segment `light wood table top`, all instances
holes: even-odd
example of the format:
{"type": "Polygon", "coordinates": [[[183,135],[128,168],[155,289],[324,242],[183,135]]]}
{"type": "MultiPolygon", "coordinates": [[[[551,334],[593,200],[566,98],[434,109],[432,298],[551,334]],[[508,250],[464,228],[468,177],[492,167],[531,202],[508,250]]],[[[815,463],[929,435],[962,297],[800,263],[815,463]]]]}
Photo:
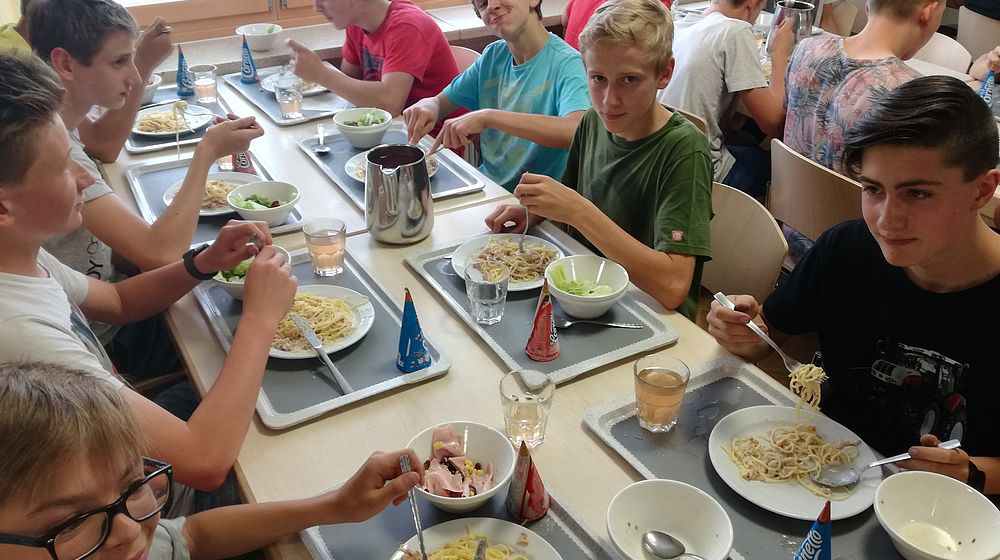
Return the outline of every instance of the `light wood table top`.
{"type": "MultiPolygon", "coordinates": [[[[365,233],[348,239],[348,251],[401,301],[404,287],[410,288],[425,335],[453,361],[450,372],[441,378],[374,398],[282,432],[270,431],[255,417],[236,465],[243,489],[251,501],[268,501],[313,495],[349,477],[371,451],[402,448],[412,435],[430,425],[450,420],[472,420],[502,429],[503,419],[496,386],[507,369],[492,352],[403,261],[406,254],[486,231],[483,221],[494,205],[485,204],[438,216],[431,236],[419,244],[404,247],[381,245],[365,233]]],[[[635,471],[588,432],[582,423],[585,410],[632,391],[631,359],[607,366],[558,388],[544,444],[532,452],[544,481],[602,537],[606,537],[604,518],[608,503],[621,488],[641,478],[635,471]]],[[[188,295],[172,307],[167,316],[183,355],[200,390],[211,384],[222,365],[223,353],[192,296],[188,295]]],[[[679,343],[664,351],[695,364],[726,354],[708,334],[676,312],[662,312],[660,316],[680,333],[679,343]]],[[[296,537],[268,549],[274,559],[309,559],[309,554],[296,537]]],[[[632,287],[631,294],[654,309],[662,309],[650,297],[632,287]]],[[[764,382],[775,383],[762,372],[764,382]]]]}

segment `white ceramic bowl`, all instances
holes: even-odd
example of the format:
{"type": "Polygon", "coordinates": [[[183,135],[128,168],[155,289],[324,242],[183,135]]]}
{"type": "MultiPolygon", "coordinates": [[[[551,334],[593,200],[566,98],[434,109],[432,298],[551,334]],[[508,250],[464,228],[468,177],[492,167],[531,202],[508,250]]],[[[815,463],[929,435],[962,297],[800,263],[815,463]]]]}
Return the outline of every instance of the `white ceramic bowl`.
{"type": "MultiPolygon", "coordinates": [[[[242,300],[244,293],[244,282],[231,282],[220,280],[218,275],[210,280],[212,283],[221,287],[231,295],[235,300],[242,300]]],[[[290,262],[290,255],[286,250],[276,245],[272,245],[275,250],[284,257],[285,262],[290,262]]]]}
{"type": "Polygon", "coordinates": [[[152,74],[146,84],[143,93],[141,104],[148,104],[152,102],[158,88],[162,82],[162,77],[158,74],[152,74]]]}
{"type": "Polygon", "coordinates": [[[877,518],[890,537],[898,552],[908,560],[943,560],[947,559],[986,560],[1000,557],[1000,511],[984,496],[964,483],[943,475],[921,471],[908,471],[888,476],[876,489],[874,506],[877,518]]]}
{"type": "Polygon", "coordinates": [[[257,23],[240,26],[234,32],[239,36],[245,36],[249,47],[253,51],[267,51],[273,48],[282,29],[280,25],[269,23],[257,23]]]}
{"type": "Polygon", "coordinates": [[[353,108],[340,111],[333,116],[333,120],[339,131],[354,148],[361,149],[368,149],[380,144],[385,133],[391,125],[392,117],[390,113],[384,110],[376,108],[353,108]],[[378,112],[386,119],[382,123],[366,127],[349,125],[344,123],[354,122],[366,112],[372,110],[378,112]]]}
{"type": "Polygon", "coordinates": [[[494,470],[493,487],[486,492],[472,497],[442,497],[430,493],[417,486],[415,491],[441,510],[452,512],[469,512],[481,506],[500,491],[504,491],[512,476],[516,455],[515,451],[505,434],[491,427],[478,423],[463,421],[451,421],[430,427],[419,433],[407,443],[407,447],[414,449],[421,462],[432,458],[432,437],[435,430],[450,425],[456,433],[467,434],[465,440],[467,457],[484,465],[492,463],[494,470]]]}
{"type": "Polygon", "coordinates": [[[622,266],[610,260],[593,255],[573,255],[556,260],[549,264],[545,271],[545,277],[548,281],[550,292],[566,313],[576,318],[585,319],[595,318],[607,312],[626,292],[629,282],[629,275],[622,266]],[[574,295],[559,289],[552,280],[552,273],[557,268],[561,268],[569,280],[588,280],[600,285],[608,285],[612,290],[611,294],[600,296],[586,296],[574,295]]]}
{"type": "Polygon", "coordinates": [[[259,181],[235,187],[227,197],[227,201],[232,208],[237,211],[243,219],[248,220],[265,221],[269,227],[275,227],[283,224],[299,199],[299,192],[296,187],[288,183],[277,181],[259,181]],[[246,209],[233,204],[234,195],[246,197],[255,194],[274,200],[287,201],[280,206],[264,209],[246,209]]]}
{"type": "Polygon", "coordinates": [[[727,560],[733,544],[734,534],[731,521],[722,506],[713,498],[701,490],[685,483],[671,480],[654,479],[634,483],[624,488],[612,499],[607,512],[607,530],[615,547],[624,557],[634,560],[646,560],[641,543],[642,535],[648,530],[658,530],[670,534],[684,545],[687,553],[696,554],[707,560],[727,560]]]}

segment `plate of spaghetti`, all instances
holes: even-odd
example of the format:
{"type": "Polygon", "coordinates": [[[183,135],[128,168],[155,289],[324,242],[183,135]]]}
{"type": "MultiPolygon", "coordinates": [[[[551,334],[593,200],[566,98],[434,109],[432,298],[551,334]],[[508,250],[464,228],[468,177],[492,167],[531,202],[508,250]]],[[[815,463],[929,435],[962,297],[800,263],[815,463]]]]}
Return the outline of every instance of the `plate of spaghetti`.
{"type": "MultiPolygon", "coordinates": [[[[361,340],[374,324],[375,310],[369,299],[355,291],[338,286],[319,284],[299,286],[289,312],[295,313],[305,319],[323,342],[323,350],[329,354],[345,349],[361,340]]],[[[315,352],[286,314],[277,327],[269,353],[271,357],[287,359],[316,358],[315,352]]]]}
{"type": "MultiPolygon", "coordinates": [[[[238,172],[216,172],[208,174],[202,199],[202,203],[199,215],[204,216],[215,216],[230,213],[235,211],[227,202],[228,193],[238,186],[264,180],[262,177],[253,174],[238,172]]],[[[169,187],[164,194],[163,199],[164,204],[170,205],[183,184],[183,180],[169,187]]]]}
{"type": "Polygon", "coordinates": [[[795,519],[814,520],[828,498],[832,501],[831,515],[834,520],[850,517],[867,510],[873,503],[876,488],[882,479],[880,469],[871,469],[865,472],[857,485],[843,489],[833,490],[814,484],[809,475],[828,464],[846,464],[865,465],[877,459],[873,451],[849,429],[819,413],[803,408],[776,406],[755,406],[734,411],[716,424],[709,438],[709,457],[716,472],[735,492],[764,509],[795,519]]]}
{"type": "MultiPolygon", "coordinates": [[[[472,560],[480,537],[487,540],[486,560],[562,560],[558,552],[539,535],[524,527],[504,520],[493,518],[458,518],[427,528],[423,531],[424,541],[428,560],[472,560]]],[[[417,536],[413,535],[389,560],[419,560],[420,556],[417,536]]]]}
{"type": "MultiPolygon", "coordinates": [[[[368,150],[359,154],[352,156],[345,164],[345,172],[352,178],[364,184],[366,176],[366,157],[368,150]]],[[[436,154],[425,158],[428,173],[428,177],[433,177],[439,167],[439,163],[436,154]]]]}
{"type": "Polygon", "coordinates": [[[524,291],[539,288],[544,281],[544,272],[547,265],[565,255],[556,245],[537,237],[526,235],[524,242],[524,254],[519,251],[520,234],[492,234],[475,238],[464,243],[456,249],[452,256],[452,266],[458,277],[463,277],[465,267],[474,262],[499,262],[507,265],[511,272],[508,291],[524,291]]]}
{"type": "Polygon", "coordinates": [[[156,105],[138,111],[133,127],[132,132],[141,135],[155,137],[173,137],[195,131],[209,124],[213,118],[212,113],[198,114],[186,113],[183,107],[178,107],[174,105],[156,105]]]}

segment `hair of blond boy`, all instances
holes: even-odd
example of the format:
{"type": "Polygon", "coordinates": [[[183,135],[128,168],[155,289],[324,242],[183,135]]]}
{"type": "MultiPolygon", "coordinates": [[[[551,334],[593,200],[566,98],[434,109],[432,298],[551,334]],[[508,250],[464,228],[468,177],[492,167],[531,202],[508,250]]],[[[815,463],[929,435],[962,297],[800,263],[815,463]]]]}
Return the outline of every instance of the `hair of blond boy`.
{"type": "Polygon", "coordinates": [[[103,47],[108,35],[117,32],[125,32],[134,38],[139,35],[138,25],[126,9],[113,0],[32,0],[28,13],[28,37],[33,50],[46,62],[51,62],[50,57],[53,48],[63,48],[82,65],[89,66],[103,47]]]}
{"type": "Polygon", "coordinates": [[[110,385],[88,373],[45,362],[0,364],[0,450],[0,506],[16,495],[33,496],[36,491],[52,483],[73,461],[90,460],[95,470],[117,472],[124,468],[137,467],[145,448],[137,418],[128,404],[110,385]]]}
{"type": "Polygon", "coordinates": [[[673,23],[669,13],[660,0],[610,0],[597,9],[579,36],[580,51],[585,54],[588,50],[605,41],[623,46],[635,48],[653,67],[657,74],[661,73],[672,56],[673,23]]]}
{"type": "Polygon", "coordinates": [[[867,8],[869,13],[882,15],[896,19],[906,19],[910,17],[920,8],[930,3],[937,2],[943,2],[946,0],[867,0],[867,8]]]}
{"type": "Polygon", "coordinates": [[[58,77],[51,68],[33,54],[0,53],[0,161],[5,162],[0,167],[0,186],[11,187],[20,184],[36,159],[38,142],[44,129],[53,123],[65,95],[65,91],[58,77]]]}

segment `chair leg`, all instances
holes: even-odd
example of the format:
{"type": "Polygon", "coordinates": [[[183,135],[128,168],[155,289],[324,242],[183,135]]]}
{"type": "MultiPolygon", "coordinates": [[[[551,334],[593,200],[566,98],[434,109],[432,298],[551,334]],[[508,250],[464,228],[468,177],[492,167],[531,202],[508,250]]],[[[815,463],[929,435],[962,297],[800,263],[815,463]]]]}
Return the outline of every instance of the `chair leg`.
{"type": "Polygon", "coordinates": [[[178,382],[185,380],[187,377],[187,370],[180,370],[136,382],[132,386],[133,390],[147,397],[151,397],[163,389],[178,382]]]}

